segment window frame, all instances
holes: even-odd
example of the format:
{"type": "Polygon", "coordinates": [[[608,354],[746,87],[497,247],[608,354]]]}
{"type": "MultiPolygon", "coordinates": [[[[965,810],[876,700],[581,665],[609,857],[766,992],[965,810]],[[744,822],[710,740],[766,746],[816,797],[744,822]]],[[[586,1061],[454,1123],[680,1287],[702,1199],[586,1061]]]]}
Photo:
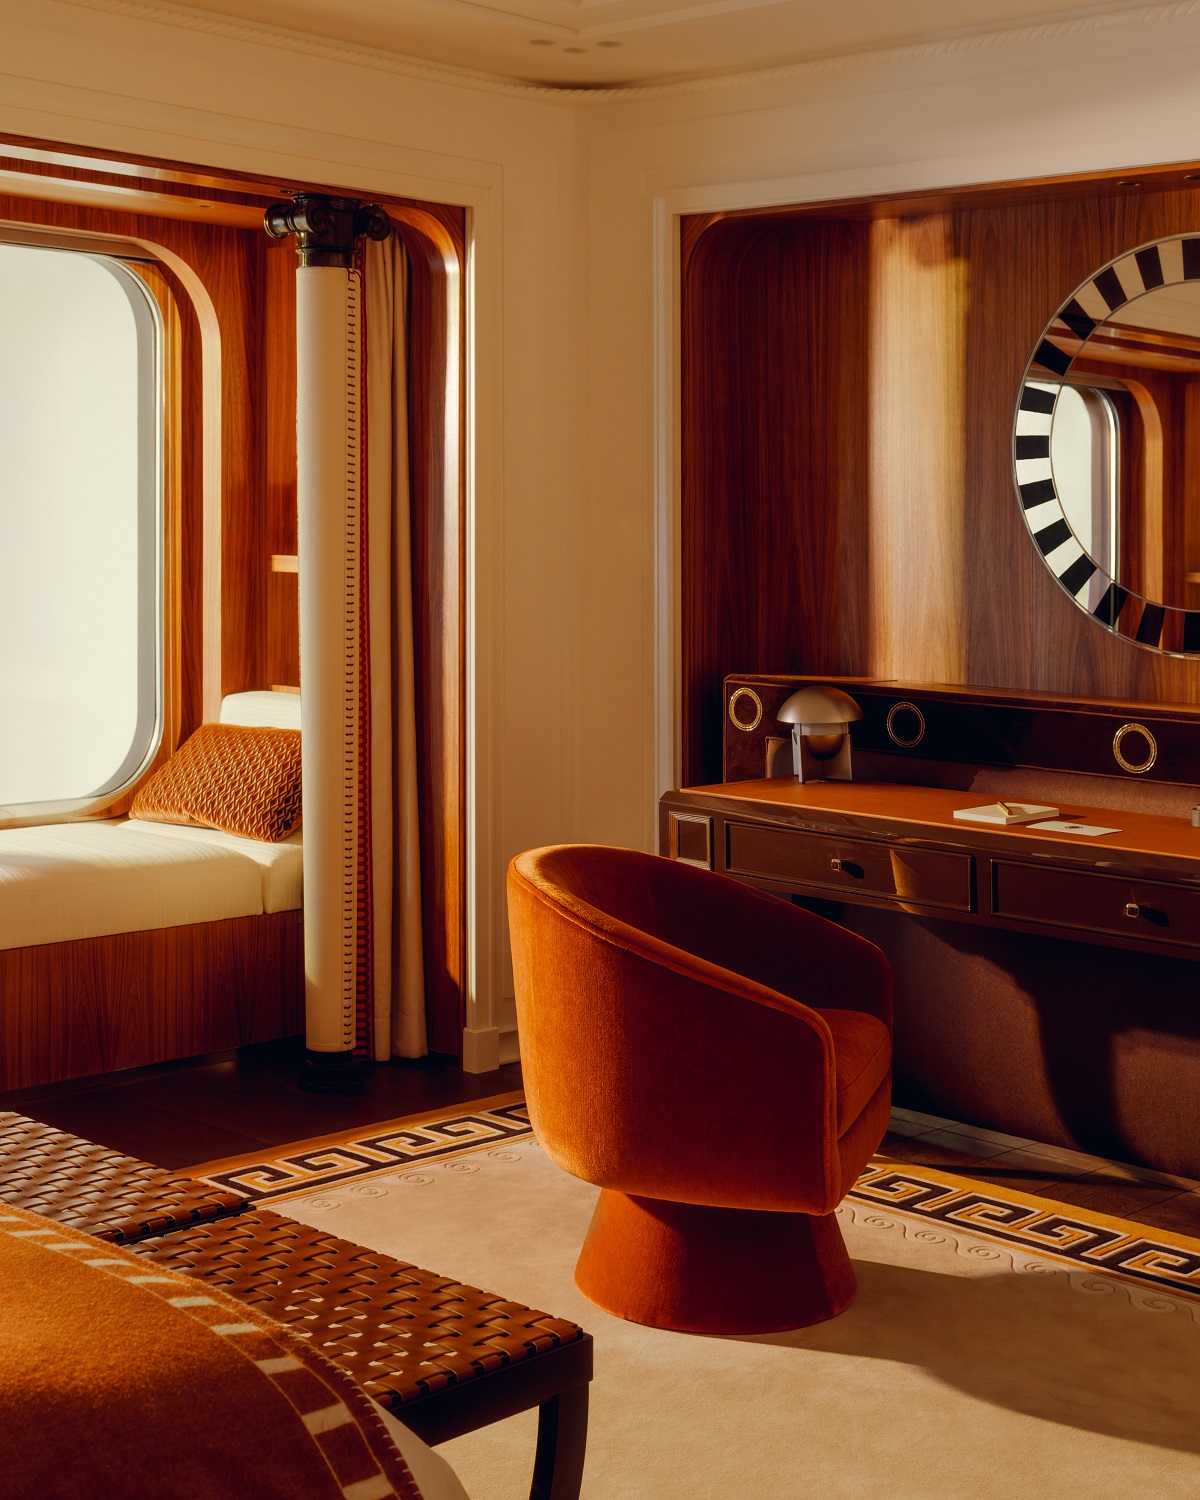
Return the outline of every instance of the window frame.
{"type": "Polygon", "coordinates": [[[39,231],[28,225],[0,225],[0,244],[88,256],[113,277],[125,295],[133,317],[138,348],[137,435],[137,523],[138,545],[137,715],[134,734],[124,758],[100,786],[84,795],[0,805],[0,828],[90,819],[112,813],[145,776],[161,753],[167,733],[169,672],[168,651],[167,545],[169,501],[166,450],[169,401],[165,322],[158,294],[136,270],[137,264],[158,265],[141,246],[94,236],[39,231]]]}

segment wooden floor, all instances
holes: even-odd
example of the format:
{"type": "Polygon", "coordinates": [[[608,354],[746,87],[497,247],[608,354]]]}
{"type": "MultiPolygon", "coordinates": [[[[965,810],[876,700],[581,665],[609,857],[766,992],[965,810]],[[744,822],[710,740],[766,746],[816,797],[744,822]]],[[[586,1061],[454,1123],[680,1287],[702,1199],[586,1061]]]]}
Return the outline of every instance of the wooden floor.
{"type": "MultiPolygon", "coordinates": [[[[453,1059],[435,1058],[370,1067],[360,1096],[313,1096],[296,1087],[303,1059],[303,1040],[298,1038],[254,1046],[216,1058],[193,1060],[0,1095],[0,1109],[11,1109],[166,1168],[184,1169],[198,1164],[521,1089],[521,1069],[516,1063],[485,1074],[465,1075],[453,1059]]],[[[879,1154],[897,1161],[961,1172],[973,1179],[1200,1238],[1200,1191],[1115,1163],[1039,1155],[1036,1142],[1001,1144],[970,1127],[932,1121],[901,1123],[886,1135],[879,1154]]]]}
{"type": "Polygon", "coordinates": [[[987,1142],[941,1129],[914,1136],[888,1131],[878,1153],[893,1160],[964,1174],[979,1182],[1005,1187],[1119,1218],[1200,1238],[1200,1193],[1118,1163],[1068,1162],[1037,1155],[1035,1142],[1016,1149],[995,1150],[987,1142]]]}
{"type": "Polygon", "coordinates": [[[28,1090],[0,1093],[0,1109],[10,1109],[165,1168],[181,1168],[228,1157],[521,1089],[521,1069],[516,1063],[485,1074],[464,1074],[453,1058],[432,1058],[413,1063],[398,1060],[367,1068],[364,1092],[357,1096],[322,1096],[303,1093],[297,1086],[304,1055],[303,1038],[254,1045],[216,1058],[185,1061],[28,1090]]]}

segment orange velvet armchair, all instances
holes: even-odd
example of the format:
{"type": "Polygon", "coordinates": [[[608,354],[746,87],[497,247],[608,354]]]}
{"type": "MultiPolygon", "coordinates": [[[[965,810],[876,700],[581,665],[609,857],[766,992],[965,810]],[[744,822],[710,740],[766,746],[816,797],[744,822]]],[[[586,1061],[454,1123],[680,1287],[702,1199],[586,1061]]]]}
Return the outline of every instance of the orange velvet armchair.
{"type": "Polygon", "coordinates": [[[887,960],[874,946],[821,918],[730,879],[655,856],[599,846],[559,846],[522,853],[508,868],[509,910],[521,1050],[532,1123],[547,1153],[560,1167],[602,1189],[576,1269],[576,1283],[590,1300],[621,1317],[665,1328],[720,1333],[768,1332],[806,1325],[844,1311],[857,1285],[833,1212],[884,1136],[890,1109],[891,981],[887,960]]]}

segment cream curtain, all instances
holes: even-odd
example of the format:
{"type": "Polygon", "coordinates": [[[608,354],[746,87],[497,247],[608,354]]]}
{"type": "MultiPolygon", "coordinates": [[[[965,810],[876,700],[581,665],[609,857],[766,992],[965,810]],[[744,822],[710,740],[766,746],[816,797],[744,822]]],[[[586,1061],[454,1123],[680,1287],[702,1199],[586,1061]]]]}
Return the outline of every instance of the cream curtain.
{"type": "Polygon", "coordinates": [[[388,240],[366,242],[364,277],[364,314],[366,357],[367,562],[367,627],[369,634],[370,871],[373,977],[374,1060],[422,1056],[427,1052],[420,875],[408,438],[407,333],[408,261],[401,239],[394,233],[388,240]]]}

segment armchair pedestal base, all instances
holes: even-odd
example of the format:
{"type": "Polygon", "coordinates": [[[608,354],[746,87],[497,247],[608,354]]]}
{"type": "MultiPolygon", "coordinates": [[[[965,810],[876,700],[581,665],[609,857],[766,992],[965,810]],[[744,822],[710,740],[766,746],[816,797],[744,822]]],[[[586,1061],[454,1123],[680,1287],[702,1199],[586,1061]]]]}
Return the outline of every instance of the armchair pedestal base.
{"type": "Polygon", "coordinates": [[[576,1286],[597,1306],[631,1321],[672,1330],[717,1334],[748,1334],[784,1331],[822,1321],[843,1312],[855,1298],[856,1279],[834,1214],[818,1217],[797,1213],[722,1208],[638,1197],[603,1189],[575,1270],[576,1286]]]}

